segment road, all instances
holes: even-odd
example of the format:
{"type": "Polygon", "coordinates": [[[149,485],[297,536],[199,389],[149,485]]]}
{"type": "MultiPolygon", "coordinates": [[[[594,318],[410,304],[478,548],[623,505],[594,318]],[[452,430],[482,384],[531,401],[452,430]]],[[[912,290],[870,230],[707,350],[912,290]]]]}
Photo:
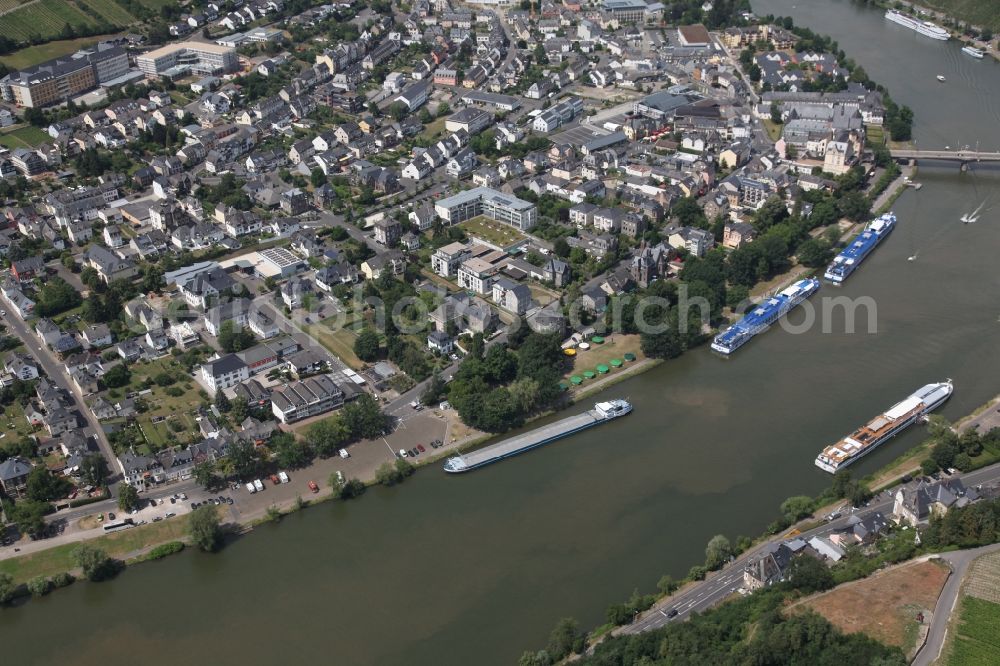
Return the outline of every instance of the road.
{"type": "Polygon", "coordinates": [[[949,621],[956,605],[963,580],[970,564],[981,555],[1000,550],[1000,543],[968,550],[950,552],[940,555],[941,559],[949,563],[952,573],[941,592],[934,610],[930,628],[924,645],[914,658],[911,666],[928,666],[938,660],[946,637],[949,621]]]}
{"type": "Polygon", "coordinates": [[[98,420],[87,406],[82,395],[71,381],[63,366],[54,355],[34,334],[22,320],[11,312],[2,317],[8,327],[25,345],[29,353],[38,361],[50,381],[66,391],[74,400],[76,409],[86,422],[84,433],[88,438],[92,437],[97,441],[100,452],[106,457],[113,479],[116,475],[115,454],[98,420]]]}
{"type": "Polygon", "coordinates": [[[877,211],[883,207],[896,193],[900,187],[904,187],[913,173],[913,168],[909,166],[905,166],[901,168],[900,175],[890,183],[882,193],[876,198],[871,207],[872,211],[877,211]]]}
{"type": "MultiPolygon", "coordinates": [[[[694,612],[702,612],[721,602],[741,587],[744,567],[752,560],[760,556],[769,545],[788,539],[782,534],[748,551],[719,571],[709,575],[705,580],[687,587],[679,594],[663,599],[633,623],[619,629],[617,633],[632,634],[659,628],[671,621],[682,620],[694,612]],[[675,617],[666,617],[672,608],[678,611],[675,617]]],[[[966,487],[1000,482],[1000,463],[967,474],[959,475],[966,487]]],[[[847,512],[841,518],[796,535],[806,540],[844,528],[851,513],[847,512]]],[[[891,513],[895,488],[879,494],[861,513],[880,511],[887,516],[891,513]]]]}

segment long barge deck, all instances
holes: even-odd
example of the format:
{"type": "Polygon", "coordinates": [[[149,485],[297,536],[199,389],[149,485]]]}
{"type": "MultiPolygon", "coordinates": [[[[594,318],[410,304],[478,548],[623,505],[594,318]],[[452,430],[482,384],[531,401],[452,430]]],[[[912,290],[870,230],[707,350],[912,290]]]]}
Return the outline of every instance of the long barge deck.
{"type": "Polygon", "coordinates": [[[598,403],[593,409],[576,415],[570,416],[483,448],[449,458],[446,462],[444,468],[446,472],[457,473],[469,471],[543,445],[553,441],[629,413],[633,407],[625,400],[598,403]]]}
{"type": "Polygon", "coordinates": [[[594,425],[601,420],[592,409],[586,412],[571,416],[492,445],[460,455],[466,464],[467,468],[471,469],[509,456],[540,445],[552,440],[594,425]]]}

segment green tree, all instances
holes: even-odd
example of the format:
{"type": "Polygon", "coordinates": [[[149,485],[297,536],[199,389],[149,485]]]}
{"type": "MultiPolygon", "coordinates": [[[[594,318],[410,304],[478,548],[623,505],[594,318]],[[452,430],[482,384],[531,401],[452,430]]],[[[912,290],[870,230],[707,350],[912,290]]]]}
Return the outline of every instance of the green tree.
{"type": "Polygon", "coordinates": [[[103,455],[96,453],[89,453],[82,460],[80,466],[81,479],[87,484],[92,486],[99,487],[104,485],[110,473],[108,467],[107,462],[103,455]]]}
{"type": "Polygon", "coordinates": [[[772,123],[777,124],[782,124],[782,116],[781,111],[779,106],[776,102],[772,102],[770,106],[770,119],[772,123]]]}
{"type": "Polygon", "coordinates": [[[248,479],[256,476],[260,468],[261,460],[254,444],[242,440],[238,440],[229,447],[228,461],[232,466],[233,471],[236,476],[241,479],[248,479]]]}
{"type": "Polygon", "coordinates": [[[389,106],[387,110],[388,114],[396,121],[399,122],[406,118],[406,116],[410,114],[410,109],[403,101],[396,101],[389,106]]]}
{"type": "Polygon", "coordinates": [[[101,581],[113,576],[117,570],[117,565],[107,554],[103,549],[85,543],[78,546],[71,552],[71,556],[76,565],[81,568],[85,577],[91,581],[101,581]]]}
{"type": "Polygon", "coordinates": [[[29,580],[26,585],[28,590],[34,598],[39,598],[46,595],[51,591],[53,584],[51,580],[44,576],[38,576],[29,580]]]}
{"type": "Polygon", "coordinates": [[[973,463],[971,457],[966,452],[962,452],[955,455],[953,462],[953,466],[962,472],[969,471],[973,468],[973,463]]]}
{"type": "Polygon", "coordinates": [[[39,465],[32,468],[28,475],[26,485],[26,494],[29,499],[41,502],[47,502],[64,497],[70,492],[72,485],[67,479],[50,473],[46,467],[39,465]]]}
{"type": "Polygon", "coordinates": [[[550,666],[553,662],[551,658],[546,650],[540,650],[536,652],[526,651],[519,657],[518,666],[550,666]]]}
{"type": "Polygon", "coordinates": [[[8,603],[13,599],[17,591],[17,586],[14,582],[14,578],[11,574],[4,572],[0,572],[0,605],[8,603]]]}
{"type": "Polygon", "coordinates": [[[52,511],[52,506],[48,503],[28,499],[24,499],[14,504],[4,500],[4,510],[9,521],[13,523],[22,534],[27,534],[34,539],[45,533],[47,526],[43,517],[52,511]]]}
{"type": "Polygon", "coordinates": [[[376,472],[375,478],[378,483],[385,486],[392,486],[404,480],[402,476],[392,463],[386,462],[379,466],[376,472]]]}
{"type": "Polygon", "coordinates": [[[567,617],[559,620],[550,634],[546,651],[552,660],[559,661],[572,654],[580,651],[584,644],[584,636],[580,630],[578,622],[574,618],[567,617]]]}
{"type": "Polygon", "coordinates": [[[802,495],[789,497],[782,503],[780,509],[782,514],[791,524],[812,514],[815,503],[813,499],[807,496],[802,495]]]}
{"type": "Polygon", "coordinates": [[[553,243],[553,252],[558,256],[562,258],[569,256],[571,249],[565,238],[561,237],[553,243]]]}
{"type": "Polygon", "coordinates": [[[350,431],[338,414],[315,423],[308,428],[306,438],[309,444],[318,455],[328,457],[336,454],[339,448],[350,439],[350,431]]]}
{"type": "Polygon", "coordinates": [[[367,327],[359,333],[354,342],[354,352],[357,357],[363,361],[370,362],[379,358],[380,350],[380,342],[378,334],[373,330],[367,327]]]}
{"type": "Polygon", "coordinates": [[[241,326],[237,328],[233,321],[226,321],[220,327],[218,338],[219,344],[223,351],[230,353],[238,352],[248,348],[255,344],[255,339],[252,332],[241,326]]]}
{"type": "Polygon", "coordinates": [[[439,402],[446,389],[446,385],[439,373],[434,372],[431,377],[425,389],[421,395],[421,403],[427,406],[433,405],[439,402]]]}
{"type": "Polygon", "coordinates": [[[204,505],[191,512],[188,522],[188,532],[193,542],[201,549],[206,552],[213,552],[221,545],[222,533],[218,512],[214,505],[204,505]]]}
{"type": "Polygon", "coordinates": [[[122,511],[131,511],[139,507],[139,498],[137,490],[131,485],[122,483],[119,490],[118,505],[122,511]]]}
{"type": "Polygon", "coordinates": [[[123,363],[119,363],[106,372],[102,379],[104,384],[109,388],[119,388],[128,385],[130,378],[130,373],[128,367],[123,363]]]}
{"type": "Polygon", "coordinates": [[[673,594],[680,586],[680,583],[668,574],[664,574],[657,583],[657,587],[662,594],[667,595],[673,594]]]}
{"type": "Polygon", "coordinates": [[[197,484],[208,490],[218,487],[220,479],[216,473],[216,466],[214,462],[210,461],[205,461],[195,465],[193,472],[194,478],[197,484]]]}
{"type": "Polygon", "coordinates": [[[387,418],[373,397],[366,393],[344,407],[341,411],[341,418],[353,438],[359,438],[371,439],[379,436],[388,429],[388,422],[387,418]]]}
{"type": "Polygon", "coordinates": [[[44,316],[52,316],[81,305],[82,299],[78,291],[61,278],[57,276],[47,278],[44,285],[38,292],[38,301],[36,307],[37,314],[44,316]]]}
{"type": "Polygon", "coordinates": [[[800,262],[806,266],[814,268],[826,265],[830,261],[832,254],[832,250],[829,244],[825,239],[819,238],[810,238],[802,243],[798,248],[797,252],[797,256],[800,262]]]}
{"type": "Polygon", "coordinates": [[[299,469],[308,465],[313,460],[313,452],[306,441],[298,442],[291,433],[281,433],[273,436],[269,445],[274,453],[276,461],[280,467],[292,469],[299,469]]]}
{"type": "Polygon", "coordinates": [[[807,556],[800,556],[792,559],[786,572],[786,579],[791,587],[807,594],[823,591],[831,588],[835,585],[833,575],[827,566],[815,558],[807,556]]]}
{"type": "Polygon", "coordinates": [[[326,183],[326,176],[322,170],[318,166],[311,171],[310,177],[310,181],[314,188],[318,188],[326,183]]]}
{"type": "Polygon", "coordinates": [[[732,551],[730,541],[723,535],[719,534],[712,537],[706,548],[706,559],[705,566],[712,570],[719,568],[731,557],[732,551]]]}

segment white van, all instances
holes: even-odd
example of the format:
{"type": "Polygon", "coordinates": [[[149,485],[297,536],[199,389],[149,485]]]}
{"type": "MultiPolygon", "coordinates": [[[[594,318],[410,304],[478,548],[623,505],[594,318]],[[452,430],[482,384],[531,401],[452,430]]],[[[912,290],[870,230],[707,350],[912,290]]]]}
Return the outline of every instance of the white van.
{"type": "Polygon", "coordinates": [[[261,480],[259,479],[255,479],[257,480],[254,480],[253,484],[257,491],[262,491],[264,490],[264,486],[261,480]]]}
{"type": "Polygon", "coordinates": [[[253,483],[246,483],[246,489],[252,494],[256,492],[256,489],[253,483]]]}
{"type": "Polygon", "coordinates": [[[283,471],[281,471],[277,474],[279,479],[282,484],[289,483],[290,480],[287,473],[283,471]]]}
{"type": "Polygon", "coordinates": [[[343,448],[342,447],[339,451],[339,456],[344,459],[348,458],[349,454],[347,450],[343,448]]]}

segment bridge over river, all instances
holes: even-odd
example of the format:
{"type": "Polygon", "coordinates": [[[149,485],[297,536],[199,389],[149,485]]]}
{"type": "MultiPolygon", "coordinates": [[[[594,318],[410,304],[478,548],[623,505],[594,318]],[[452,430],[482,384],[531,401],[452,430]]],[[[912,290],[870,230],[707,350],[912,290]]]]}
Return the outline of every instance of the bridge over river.
{"type": "Polygon", "coordinates": [[[939,150],[918,150],[899,149],[890,151],[893,158],[900,160],[910,160],[915,161],[928,160],[958,162],[963,170],[971,163],[1000,163],[1000,152],[986,152],[974,150],[953,150],[949,149],[939,150]]]}

